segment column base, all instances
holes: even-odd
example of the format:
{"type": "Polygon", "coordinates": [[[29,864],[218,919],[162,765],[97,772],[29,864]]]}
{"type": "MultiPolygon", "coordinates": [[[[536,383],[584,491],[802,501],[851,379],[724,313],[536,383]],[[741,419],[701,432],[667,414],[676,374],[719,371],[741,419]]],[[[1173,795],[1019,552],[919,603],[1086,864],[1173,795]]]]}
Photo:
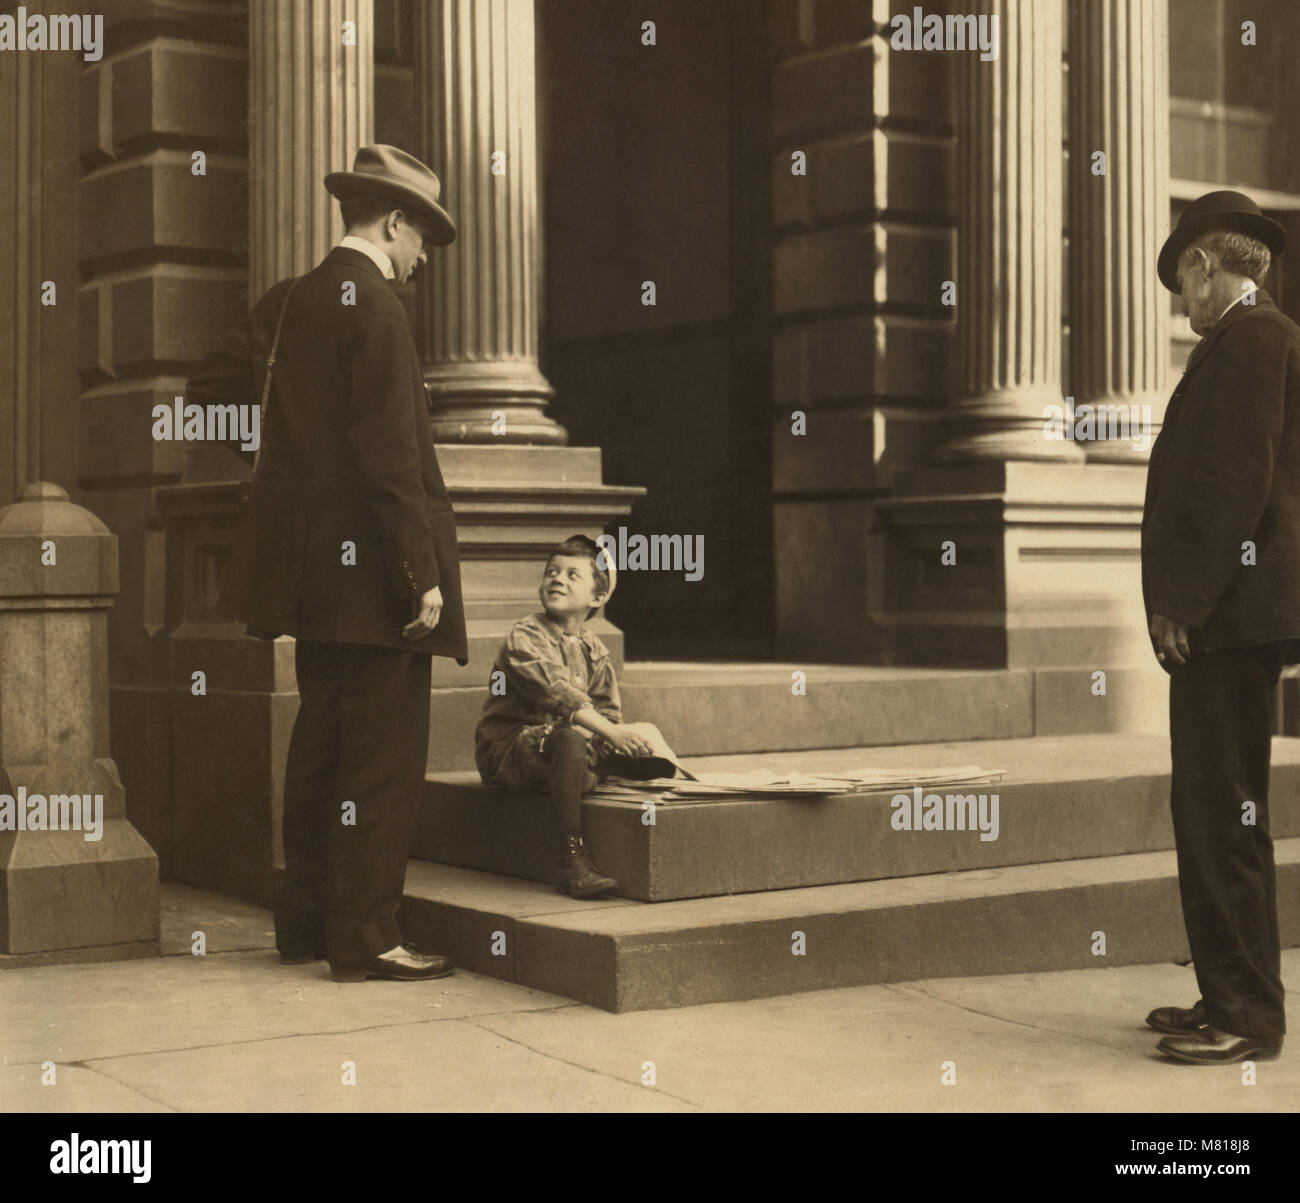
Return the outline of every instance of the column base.
{"type": "Polygon", "coordinates": [[[1111,394],[1075,402],[1075,419],[1081,433],[1091,437],[1079,442],[1089,463],[1108,463],[1144,466],[1148,463],[1152,444],[1160,432],[1168,402],[1166,394],[1111,394]]]}
{"type": "Polygon", "coordinates": [[[430,400],[430,421],[435,443],[516,444],[562,446],[568,443],[568,432],[545,412],[554,391],[532,362],[513,364],[494,361],[480,365],[458,363],[427,365],[423,373],[430,400]]]}
{"type": "Polygon", "coordinates": [[[1065,411],[1065,400],[1055,389],[1042,386],[992,391],[958,398],[949,409],[953,431],[932,455],[936,463],[997,463],[1009,461],[1045,461],[1057,463],[1083,463],[1085,456],[1076,442],[1050,436],[1052,416],[1065,411]]]}

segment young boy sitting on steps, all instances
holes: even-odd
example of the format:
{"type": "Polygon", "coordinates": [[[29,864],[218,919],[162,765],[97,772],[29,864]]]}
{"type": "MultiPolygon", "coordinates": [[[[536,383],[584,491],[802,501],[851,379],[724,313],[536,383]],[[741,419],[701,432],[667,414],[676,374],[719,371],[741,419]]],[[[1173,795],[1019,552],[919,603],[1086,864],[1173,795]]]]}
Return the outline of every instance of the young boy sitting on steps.
{"type": "Polygon", "coordinates": [[[650,755],[651,747],[641,735],[623,728],[618,687],[607,647],[584,626],[616,586],[616,570],[594,541],[576,534],[554,549],[547,560],[539,592],[543,610],[515,623],[495,659],[492,677],[498,686],[490,691],[476,730],[476,763],[483,783],[520,791],[547,791],[559,846],[558,887],[575,897],[592,897],[617,888],[617,881],[598,872],[582,841],[581,801],[597,784],[605,755],[610,752],[633,756],[650,755]]]}

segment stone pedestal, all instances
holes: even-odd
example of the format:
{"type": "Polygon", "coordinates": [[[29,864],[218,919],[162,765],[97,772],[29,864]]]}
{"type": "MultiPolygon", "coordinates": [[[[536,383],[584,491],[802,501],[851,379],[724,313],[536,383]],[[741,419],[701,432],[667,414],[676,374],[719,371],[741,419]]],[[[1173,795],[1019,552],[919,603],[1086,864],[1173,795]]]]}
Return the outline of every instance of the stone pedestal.
{"type": "Polygon", "coordinates": [[[880,629],[886,662],[981,667],[1074,666],[1095,669],[1146,665],[1149,661],[1140,578],[1140,531],[1145,481],[1143,468],[1114,465],[1052,465],[1010,461],[912,473],[901,481],[898,495],[877,503],[885,533],[887,561],[870,618],[880,629]],[[951,542],[955,563],[943,563],[944,544],[951,542]]]}
{"type": "Polygon", "coordinates": [[[1149,439],[1137,444],[1125,439],[1106,439],[1084,444],[1089,462],[1145,462],[1167,406],[1166,370],[1169,360],[1169,300],[1155,273],[1156,255],[1169,227],[1168,6],[1166,0],[1070,0],[1070,152],[1069,177],[1071,377],[1076,406],[1119,407],[1120,414],[1150,418],[1149,439]],[[1105,153],[1105,174],[1095,169],[1097,151],[1105,153]]]}
{"type": "Polygon", "coordinates": [[[126,818],[125,793],[110,750],[108,712],[107,611],[118,591],[117,539],[93,514],[71,503],[64,489],[38,481],[26,487],[19,502],[0,510],[0,792],[14,798],[15,828],[19,791],[25,793],[24,819],[38,794],[51,804],[43,829],[0,829],[0,954],[0,964],[157,954],[160,925],[157,856],[126,818]],[[54,796],[103,797],[88,813],[54,796]]]}
{"type": "Polygon", "coordinates": [[[186,884],[213,889],[264,905],[271,904],[270,880],[273,864],[282,859],[280,822],[287,749],[298,706],[292,638],[258,641],[217,610],[224,573],[238,529],[241,487],[233,481],[168,487],[158,490],[157,509],[166,531],[167,594],[171,736],[177,752],[173,782],[173,877],[186,884]]]}

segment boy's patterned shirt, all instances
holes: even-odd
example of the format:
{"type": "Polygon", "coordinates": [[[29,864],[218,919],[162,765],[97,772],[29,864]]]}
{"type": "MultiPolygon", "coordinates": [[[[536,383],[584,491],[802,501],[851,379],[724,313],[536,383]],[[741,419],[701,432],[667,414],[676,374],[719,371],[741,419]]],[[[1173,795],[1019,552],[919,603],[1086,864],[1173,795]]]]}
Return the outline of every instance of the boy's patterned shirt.
{"type": "Polygon", "coordinates": [[[576,711],[588,705],[610,721],[621,722],[621,702],[609,651],[602,641],[583,627],[574,635],[564,632],[542,611],[516,622],[495,658],[493,670],[504,673],[504,693],[489,692],[476,731],[476,759],[480,762],[498,760],[523,727],[567,725],[576,711]]]}

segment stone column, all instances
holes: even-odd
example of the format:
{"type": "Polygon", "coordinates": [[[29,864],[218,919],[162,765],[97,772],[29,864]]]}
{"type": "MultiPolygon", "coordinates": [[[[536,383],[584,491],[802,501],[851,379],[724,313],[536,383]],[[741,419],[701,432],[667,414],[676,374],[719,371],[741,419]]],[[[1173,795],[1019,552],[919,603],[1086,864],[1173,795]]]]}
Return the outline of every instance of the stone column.
{"type": "Polygon", "coordinates": [[[344,232],[336,201],[322,187],[327,172],[350,169],[358,147],[373,141],[373,10],[371,0],[251,0],[249,7],[249,58],[250,294],[255,300],[279,280],[313,269],[344,232]]]}
{"type": "Polygon", "coordinates": [[[19,502],[0,510],[0,795],[0,910],[0,965],[117,958],[158,953],[160,921],[157,856],[126,817],[125,793],[109,747],[107,613],[118,590],[117,539],[92,513],[71,503],[65,490],[51,483],[28,483],[19,502]]]}
{"type": "Polygon", "coordinates": [[[1059,0],[991,0],[980,8],[998,17],[1000,46],[997,59],[983,62],[977,53],[955,54],[960,79],[958,101],[958,336],[961,345],[957,397],[951,409],[953,430],[936,455],[941,461],[1082,460],[1084,454],[1074,443],[1044,438],[1045,408],[1061,404],[1062,166],[1062,13],[1059,0]]]}
{"type": "Polygon", "coordinates": [[[6,501],[17,497],[26,483],[39,473],[43,384],[40,327],[43,314],[40,299],[43,276],[41,269],[42,229],[45,218],[41,174],[44,121],[41,114],[45,53],[15,53],[7,55],[6,69],[0,71],[0,92],[4,109],[12,114],[9,130],[4,135],[6,153],[1,158],[13,168],[0,177],[0,188],[14,217],[11,241],[8,227],[0,264],[9,269],[0,273],[4,295],[3,309],[14,316],[0,333],[0,351],[9,350],[9,355],[0,354],[6,387],[0,393],[5,425],[10,433],[8,460],[0,470],[6,501]]]}
{"type": "Polygon", "coordinates": [[[433,435],[437,442],[565,444],[568,433],[545,412],[553,390],[537,366],[541,274],[533,0],[424,0],[415,7],[415,86],[421,101],[422,157],[442,179],[444,203],[458,223],[457,241],[434,252],[419,279],[418,340],[432,403],[433,435]]]}
{"type": "MultiPolygon", "coordinates": [[[[78,252],[76,97],[83,64],[80,54],[30,50],[0,53],[0,153],[0,505],[16,500],[28,482],[46,477],[69,483],[77,477],[77,361],[70,349],[78,346],[78,252]]],[[[28,14],[49,17],[51,5],[45,0],[26,4],[28,14]]]]}
{"type": "Polygon", "coordinates": [[[1156,275],[1156,255],[1169,226],[1168,12],[1166,0],[1069,0],[1070,38],[1070,155],[1069,186],[1071,341],[1071,379],[1076,406],[1121,407],[1116,415],[1151,419],[1146,441],[1107,439],[1085,445],[1089,461],[1144,462],[1167,400],[1165,374],[1169,359],[1169,300],[1156,275]],[[1094,155],[1104,152],[1105,174],[1096,174],[1094,155]]]}

